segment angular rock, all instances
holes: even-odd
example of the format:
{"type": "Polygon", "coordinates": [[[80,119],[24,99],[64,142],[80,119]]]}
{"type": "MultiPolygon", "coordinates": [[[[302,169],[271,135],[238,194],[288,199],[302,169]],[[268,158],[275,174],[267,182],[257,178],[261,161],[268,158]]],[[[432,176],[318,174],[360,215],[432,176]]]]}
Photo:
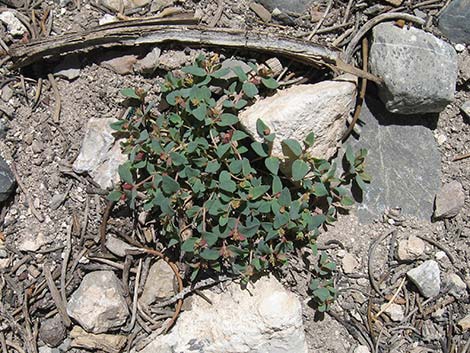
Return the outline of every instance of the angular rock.
{"type": "Polygon", "coordinates": [[[172,6],[175,2],[175,0],[153,0],[151,4],[151,12],[156,12],[161,10],[167,7],[172,6]]]}
{"type": "Polygon", "coordinates": [[[452,0],[447,7],[438,18],[438,27],[444,34],[448,38],[453,42],[470,44],[470,24],[469,20],[470,16],[470,0],[452,0]]]}
{"type": "Polygon", "coordinates": [[[137,61],[135,65],[134,66],[134,71],[144,74],[151,74],[158,68],[161,52],[160,48],[156,47],[149,52],[144,58],[137,61]]]}
{"type": "Polygon", "coordinates": [[[138,60],[136,55],[124,55],[122,56],[115,57],[108,60],[101,61],[100,65],[116,73],[121,75],[125,75],[129,74],[133,72],[133,66],[138,60]]]}
{"type": "Polygon", "coordinates": [[[422,295],[427,298],[433,297],[439,294],[440,290],[440,270],[437,262],[433,260],[427,260],[417,267],[408,271],[407,274],[408,278],[414,283],[422,295]]]}
{"type": "Polygon", "coordinates": [[[174,283],[175,277],[174,273],[170,267],[166,262],[162,260],[157,260],[151,267],[147,278],[145,284],[144,289],[140,298],[139,299],[139,303],[144,306],[147,306],[153,303],[157,300],[166,298],[171,296],[175,294],[174,287],[174,283]]]}
{"type": "Polygon", "coordinates": [[[263,120],[272,132],[276,134],[276,139],[273,146],[273,155],[283,155],[281,141],[285,139],[296,139],[302,142],[311,131],[315,134],[315,144],[308,151],[315,157],[329,159],[337,152],[338,143],[345,131],[347,118],[355,102],[356,86],[353,80],[348,81],[349,75],[344,75],[333,81],[325,81],[315,84],[293,86],[287,90],[281,91],[272,96],[257,102],[240,114],[240,121],[244,129],[256,140],[263,141],[256,131],[256,123],[258,119],[263,120]]]}
{"type": "Polygon", "coordinates": [[[453,273],[448,276],[448,279],[449,293],[453,296],[458,299],[466,296],[467,294],[467,286],[465,282],[458,275],[454,273],[453,273]]]}
{"type": "Polygon", "coordinates": [[[342,266],[344,273],[349,274],[354,273],[357,269],[359,266],[359,264],[355,257],[351,254],[350,253],[346,253],[342,260],[342,266]]]}
{"type": "Polygon", "coordinates": [[[71,338],[73,339],[71,343],[71,347],[84,348],[88,350],[95,351],[102,351],[112,353],[117,353],[121,352],[125,345],[127,340],[126,336],[122,335],[100,334],[92,334],[88,333],[78,326],[75,326],[70,333],[71,338]]]}
{"type": "Polygon", "coordinates": [[[283,0],[257,0],[257,2],[261,4],[265,7],[270,11],[272,11],[277,8],[279,10],[287,12],[302,13],[307,10],[310,5],[312,4],[312,0],[291,0],[287,1],[283,0]]]}
{"type": "Polygon", "coordinates": [[[462,111],[466,116],[466,117],[470,119],[470,100],[467,101],[462,105],[460,109],[462,110],[462,111]]]}
{"type": "Polygon", "coordinates": [[[17,246],[18,250],[25,252],[34,252],[38,250],[43,246],[49,243],[51,239],[47,239],[43,233],[27,230],[21,234],[17,242],[17,246]]]}
{"type": "MultiPolygon", "coordinates": [[[[384,312],[389,315],[389,316],[392,321],[399,322],[403,320],[404,318],[404,312],[402,306],[394,303],[392,303],[386,308],[384,312]]],[[[382,309],[389,304],[388,303],[384,303],[381,307],[381,309],[382,309]]]]}
{"type": "Polygon", "coordinates": [[[81,64],[78,55],[68,55],[54,70],[54,74],[60,77],[65,78],[70,81],[75,79],[79,77],[80,73],[81,64]]]}
{"type": "Polygon", "coordinates": [[[431,34],[415,28],[401,28],[390,23],[382,23],[373,28],[373,41],[370,52],[370,69],[372,73],[384,79],[384,83],[379,88],[379,95],[388,110],[394,113],[407,114],[441,112],[454,98],[458,70],[457,59],[457,54],[451,45],[437,38],[431,34]]]}
{"type": "Polygon", "coordinates": [[[160,63],[160,67],[166,70],[172,70],[180,68],[186,64],[191,58],[191,55],[186,55],[184,51],[182,51],[168,50],[168,51],[162,54],[159,59],[160,63]]]}
{"type": "Polygon", "coordinates": [[[128,250],[136,250],[137,248],[132,246],[124,241],[114,236],[108,234],[105,245],[108,250],[115,255],[122,257],[124,257],[127,255],[126,252],[128,250]]]}
{"type": "Polygon", "coordinates": [[[272,17],[270,12],[262,5],[254,2],[251,2],[249,5],[250,9],[257,14],[259,18],[265,22],[270,22],[272,17]]]}
{"type": "Polygon", "coordinates": [[[15,188],[16,184],[16,180],[10,168],[4,159],[0,156],[0,202],[5,201],[11,194],[15,188]]]}
{"type": "Polygon", "coordinates": [[[437,219],[447,218],[451,218],[457,216],[461,209],[463,208],[465,200],[465,193],[461,184],[457,181],[452,181],[452,182],[445,184],[442,188],[437,194],[435,200],[435,206],[434,217],[437,219]]]}
{"type": "Polygon", "coordinates": [[[121,153],[119,142],[114,141],[113,130],[109,124],[118,121],[113,118],[91,118],[88,122],[79,155],[73,165],[73,170],[78,173],[89,173],[95,181],[104,189],[110,188],[119,181],[118,166],[128,158],[121,153]]]}
{"type": "Polygon", "coordinates": [[[159,336],[140,352],[143,353],[166,352],[192,353],[196,352],[265,353],[308,353],[303,326],[301,304],[298,298],[292,293],[286,291],[278,281],[272,277],[263,277],[247,290],[241,289],[239,284],[231,283],[225,292],[218,294],[211,291],[203,291],[214,304],[211,305],[199,297],[195,297],[192,310],[183,312],[170,333],[166,335],[159,336]]]}
{"type": "Polygon", "coordinates": [[[111,10],[117,12],[121,12],[127,10],[145,6],[150,3],[151,0],[100,0],[101,5],[102,5],[111,10]]]}
{"type": "Polygon", "coordinates": [[[67,305],[67,313],[74,319],[87,331],[91,333],[103,333],[118,328],[124,324],[129,314],[129,311],[123,293],[122,284],[113,272],[109,271],[97,271],[86,274],[83,279],[79,287],[71,296],[67,305]]]}
{"type": "Polygon", "coordinates": [[[458,324],[462,330],[462,331],[466,331],[466,330],[470,329],[470,315],[467,315],[462,319],[458,321],[458,324]]]}
{"type": "Polygon", "coordinates": [[[102,18],[98,19],[100,20],[98,21],[99,25],[104,25],[110,23],[116,22],[120,20],[115,16],[109,14],[105,14],[102,18]]]}
{"type": "Polygon", "coordinates": [[[368,347],[364,345],[360,345],[354,349],[353,353],[370,353],[370,351],[368,347]]]}
{"type": "Polygon", "coordinates": [[[402,261],[414,260],[423,254],[425,250],[425,245],[424,241],[417,237],[412,235],[406,239],[401,239],[403,240],[398,241],[398,249],[397,251],[398,259],[402,261]]]}
{"type": "Polygon", "coordinates": [[[429,221],[433,213],[434,196],[440,185],[441,174],[440,169],[441,157],[434,137],[431,131],[427,126],[431,126],[429,119],[420,117],[400,117],[387,112],[381,103],[372,98],[368,98],[361,111],[360,120],[364,122],[359,141],[355,140],[351,137],[345,142],[355,149],[365,148],[369,151],[366,160],[366,172],[373,177],[362,198],[362,203],[358,205],[358,215],[360,223],[370,223],[375,219],[381,217],[386,210],[396,207],[400,207],[402,216],[410,216],[429,221]],[[402,120],[408,122],[403,125],[402,120]]]}
{"type": "Polygon", "coordinates": [[[59,315],[56,315],[53,317],[42,321],[39,330],[39,336],[42,341],[51,347],[56,347],[62,343],[66,336],[66,329],[64,325],[61,320],[59,315]]]}
{"type": "Polygon", "coordinates": [[[16,17],[14,13],[10,11],[5,11],[1,13],[0,14],[0,22],[3,22],[7,27],[7,31],[13,36],[20,36],[24,35],[27,31],[26,27],[22,24],[20,20],[16,17]]]}

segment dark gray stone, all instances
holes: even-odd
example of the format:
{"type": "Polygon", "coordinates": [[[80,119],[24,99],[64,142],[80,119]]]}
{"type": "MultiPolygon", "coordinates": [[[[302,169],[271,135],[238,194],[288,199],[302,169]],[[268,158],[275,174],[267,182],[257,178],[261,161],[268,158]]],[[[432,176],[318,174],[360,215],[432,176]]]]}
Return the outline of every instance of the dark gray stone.
{"type": "Polygon", "coordinates": [[[470,44],[470,0],[452,0],[448,7],[443,11],[438,20],[438,26],[445,36],[455,43],[463,43],[470,44]]]}
{"type": "Polygon", "coordinates": [[[0,203],[6,200],[14,189],[16,184],[15,178],[10,168],[3,158],[0,156],[0,203]]]}
{"type": "Polygon", "coordinates": [[[53,317],[45,320],[41,324],[39,331],[39,336],[43,342],[52,347],[56,347],[62,343],[66,336],[66,329],[59,316],[57,315],[53,317]]]}
{"type": "Polygon", "coordinates": [[[440,186],[440,177],[441,173],[440,156],[435,139],[429,127],[433,124],[428,117],[419,117],[401,116],[387,112],[381,103],[376,99],[369,98],[363,106],[360,119],[364,123],[359,141],[350,137],[346,144],[350,144],[354,150],[365,148],[369,151],[366,160],[366,172],[371,176],[372,180],[362,198],[362,203],[358,205],[357,213],[361,223],[369,223],[376,219],[381,217],[386,210],[395,207],[402,207],[402,215],[415,217],[424,220],[430,220],[433,213],[433,207],[434,197],[440,186]]]}
{"type": "Polygon", "coordinates": [[[276,8],[282,11],[292,12],[297,13],[302,13],[308,9],[308,7],[315,1],[309,0],[257,0],[257,2],[261,4],[269,10],[272,11],[276,8]]]}
{"type": "Polygon", "coordinates": [[[372,73],[382,78],[384,82],[379,89],[380,98],[390,112],[402,114],[409,114],[439,112],[443,110],[454,98],[458,69],[457,54],[452,46],[430,34],[416,28],[401,28],[390,23],[382,23],[373,28],[373,41],[370,54],[370,68],[372,73]]]}

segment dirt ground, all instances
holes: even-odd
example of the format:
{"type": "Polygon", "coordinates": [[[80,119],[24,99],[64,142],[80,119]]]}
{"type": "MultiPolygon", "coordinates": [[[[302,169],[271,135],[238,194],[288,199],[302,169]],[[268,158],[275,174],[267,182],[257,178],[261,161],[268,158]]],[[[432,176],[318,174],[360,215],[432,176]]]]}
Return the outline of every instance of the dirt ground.
{"type": "MultiPolygon", "coordinates": [[[[120,89],[127,87],[142,87],[148,90],[150,98],[159,96],[158,79],[165,73],[163,69],[150,76],[116,74],[99,65],[101,51],[80,54],[81,68],[79,77],[72,81],[56,78],[61,98],[61,110],[59,124],[53,123],[52,118],[56,101],[46,75],[60,62],[53,58],[45,66],[17,71],[0,68],[0,85],[3,102],[14,111],[9,118],[5,112],[0,122],[5,136],[0,139],[0,154],[8,161],[14,163],[23,183],[24,191],[19,191],[3,205],[1,212],[1,230],[8,261],[0,263],[2,302],[0,312],[12,314],[9,319],[0,320],[0,331],[10,340],[22,342],[21,329],[10,330],[13,321],[22,325],[23,292],[29,288],[36,297],[29,303],[32,322],[48,317],[55,307],[45,287],[41,270],[46,261],[54,264],[52,270],[60,268],[69,230],[73,224],[73,236],[79,245],[73,248],[69,262],[78,264],[67,290],[68,295],[76,288],[86,271],[107,266],[94,263],[79,263],[84,249],[95,246],[99,236],[98,230],[107,201],[88,176],[75,174],[70,167],[79,153],[87,122],[90,118],[115,117],[122,111],[120,89]],[[33,107],[39,77],[44,81],[38,104],[33,107]],[[30,202],[45,221],[40,222],[31,211],[30,202]],[[11,97],[5,98],[5,88],[11,89],[11,97]]],[[[468,294],[456,299],[448,293],[446,278],[454,272],[469,286],[470,232],[470,198],[466,197],[464,208],[456,218],[432,223],[406,218],[394,225],[381,218],[367,225],[360,224],[353,211],[348,215],[340,215],[336,224],[320,235],[319,242],[339,265],[335,279],[339,294],[330,314],[320,317],[312,307],[306,285],[309,275],[301,258],[294,257],[290,265],[282,271],[282,282],[300,295],[303,305],[305,330],[310,353],[351,352],[359,345],[369,346],[369,352],[467,352],[470,336],[456,323],[469,313],[470,305],[468,294]],[[411,235],[428,238],[422,259],[438,259],[443,280],[441,295],[429,302],[419,295],[413,285],[407,284],[396,300],[403,304],[406,321],[397,322],[385,314],[375,321],[373,317],[396,291],[405,272],[416,265],[416,261],[400,263],[394,257],[397,241],[411,235]],[[350,253],[360,262],[355,272],[346,274],[341,267],[342,259],[350,253]],[[378,295],[371,286],[369,270],[379,284],[384,296],[378,295]],[[370,249],[374,241],[387,234],[391,235],[378,243],[371,255],[370,249]]],[[[261,30],[306,40],[328,7],[326,2],[316,2],[308,13],[291,15],[290,20],[263,22],[248,6],[248,1],[178,0],[174,5],[200,14],[202,26],[209,24],[222,6],[222,13],[216,27],[261,30]]],[[[434,133],[441,153],[442,183],[458,179],[468,196],[470,189],[470,158],[453,162],[454,156],[467,153],[470,142],[470,124],[459,107],[470,98],[469,87],[461,73],[455,101],[441,113],[434,133]]],[[[350,28],[354,34],[366,20],[382,13],[393,10],[411,13],[418,9],[433,17],[444,5],[445,1],[435,1],[420,7],[417,0],[406,1],[398,10],[390,5],[353,1],[347,18],[345,12],[347,2],[335,1],[324,19],[320,32],[311,40],[324,45],[330,45],[350,28]],[[342,23],[348,24],[338,29],[324,30],[342,23]]],[[[39,19],[49,9],[52,20],[52,33],[59,34],[80,31],[98,25],[98,20],[110,11],[87,0],[78,0],[63,6],[55,2],[39,2],[35,9],[39,19]]],[[[145,7],[129,16],[145,16],[150,14],[145,7]]],[[[462,62],[469,60],[468,50],[458,54],[462,62]]],[[[180,46],[166,45],[162,50],[185,50],[180,46]]],[[[347,45],[351,35],[336,45],[341,50],[347,45]]],[[[300,66],[292,78],[311,70],[300,66]]],[[[428,29],[440,36],[432,21],[428,29]]],[[[231,51],[220,51],[227,56],[238,53],[231,51]]],[[[31,17],[30,9],[20,11],[31,17]]],[[[285,66],[290,60],[280,59],[285,66]]],[[[70,348],[70,352],[83,351],[70,348]]],[[[110,224],[120,224],[117,219],[110,224]]]]}

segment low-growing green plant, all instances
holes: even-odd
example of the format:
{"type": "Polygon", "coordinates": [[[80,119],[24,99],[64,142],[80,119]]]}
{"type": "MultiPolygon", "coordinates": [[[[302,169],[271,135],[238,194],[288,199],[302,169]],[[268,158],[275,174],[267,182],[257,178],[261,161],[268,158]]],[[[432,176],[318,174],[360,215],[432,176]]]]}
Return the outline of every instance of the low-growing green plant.
{"type": "MultiPolygon", "coordinates": [[[[201,55],[193,65],[183,68],[179,74],[168,73],[161,88],[162,100],[168,104],[168,109],[153,114],[153,104],[146,102],[144,91],[137,89],[121,90],[131,108],[129,113],[112,126],[124,139],[122,145],[124,153],[129,154],[129,160],[118,168],[122,184],[108,196],[113,201],[126,200],[132,209],[146,210],[156,221],[158,242],[168,251],[180,256],[191,269],[191,281],[205,270],[222,271],[241,275],[245,280],[286,263],[288,254],[298,247],[310,246],[316,254],[316,240],[320,228],[334,221],[339,208],[346,208],[354,204],[346,185],[356,183],[361,189],[368,178],[364,172],[365,149],[354,154],[349,147],[345,156],[347,168],[340,176],[336,176],[336,165],[311,155],[310,149],[315,143],[314,133],[309,134],[303,142],[290,139],[281,142],[288,157],[272,155],[272,146],[276,136],[261,119],[257,123],[258,140],[254,140],[240,127],[238,112],[253,102],[256,95],[270,92],[278,87],[270,71],[250,63],[252,70],[247,73],[239,67],[223,70],[217,57],[206,58],[201,55]]],[[[321,311],[325,310],[335,295],[329,276],[334,269],[334,264],[321,255],[318,277],[310,287],[321,311]]]]}

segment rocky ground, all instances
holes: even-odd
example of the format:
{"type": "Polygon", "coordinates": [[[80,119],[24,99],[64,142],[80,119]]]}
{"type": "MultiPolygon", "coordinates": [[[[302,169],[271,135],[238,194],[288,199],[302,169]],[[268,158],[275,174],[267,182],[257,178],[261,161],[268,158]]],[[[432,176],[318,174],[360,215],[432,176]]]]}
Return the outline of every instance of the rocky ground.
{"type": "MultiPolygon", "coordinates": [[[[0,216],[0,346],[4,352],[80,352],[84,351],[207,352],[414,352],[470,352],[469,258],[470,212],[469,144],[470,140],[470,4],[469,0],[385,1],[380,3],[363,1],[280,0],[234,1],[120,0],[40,2],[0,0],[0,190],[1,209],[0,216]],[[142,86],[152,100],[159,101],[159,85],[165,72],[190,64],[199,53],[218,54],[231,65],[241,65],[237,59],[276,63],[276,76],[290,105],[283,105],[278,95],[258,102],[246,111],[268,111],[280,134],[299,136],[293,126],[310,125],[318,136],[318,154],[340,160],[346,145],[368,148],[367,170],[373,179],[358,205],[321,233],[318,246],[336,261],[335,283],[338,296],[330,311],[323,316],[314,309],[308,289],[313,258],[308,251],[291,256],[289,265],[243,290],[225,278],[198,283],[196,289],[184,281],[186,295],[180,316],[168,334],[164,334],[178,308],[177,285],[173,271],[164,261],[130,253],[149,235],[138,233],[124,207],[112,212],[108,225],[107,252],[99,249],[99,229],[106,207],[106,190],[116,182],[116,166],[124,160],[108,125],[124,112],[121,88],[142,86]],[[214,47],[209,50],[170,43],[158,47],[104,48],[54,57],[20,70],[10,67],[9,49],[24,43],[83,30],[115,20],[191,12],[203,26],[259,31],[305,40],[342,51],[346,58],[360,32],[368,27],[369,51],[368,70],[385,81],[381,86],[369,81],[364,101],[356,99],[361,86],[350,79],[333,80],[338,73],[295,63],[286,57],[214,47]],[[357,102],[362,108],[353,133],[336,151],[357,102]]],[[[352,61],[361,68],[360,48],[352,61]]]]}

